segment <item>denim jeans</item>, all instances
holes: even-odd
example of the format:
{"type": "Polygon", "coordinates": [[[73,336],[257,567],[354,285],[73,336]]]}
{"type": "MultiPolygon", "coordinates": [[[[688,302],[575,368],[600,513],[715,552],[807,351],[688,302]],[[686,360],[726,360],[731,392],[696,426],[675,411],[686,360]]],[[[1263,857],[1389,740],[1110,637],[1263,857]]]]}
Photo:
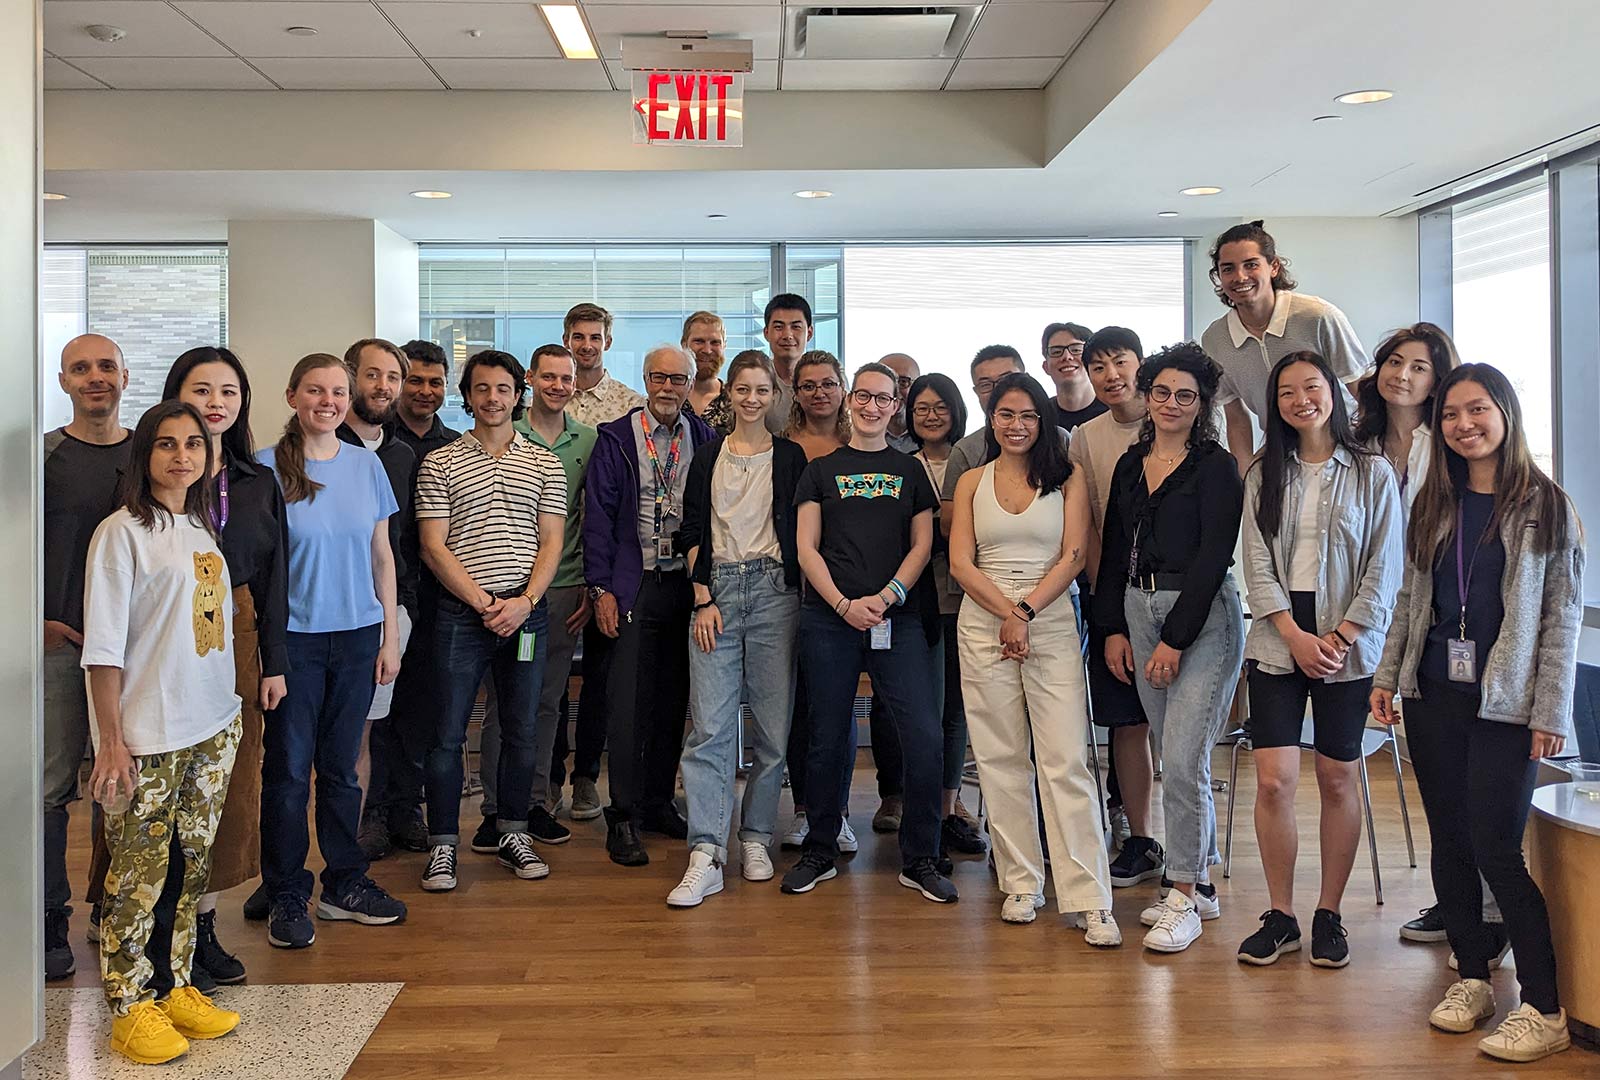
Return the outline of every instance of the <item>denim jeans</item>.
{"type": "Polygon", "coordinates": [[[1227,720],[1242,666],[1244,637],[1242,609],[1234,580],[1228,574],[1219,589],[1199,637],[1181,655],[1177,677],[1164,691],[1153,687],[1145,680],[1143,669],[1160,640],[1163,623],[1180,593],[1172,589],[1151,593],[1129,586],[1124,601],[1135,665],[1135,680],[1143,706],[1160,742],[1163,767],[1161,793],[1166,829],[1166,877],[1185,884],[1206,881],[1206,867],[1220,861],[1217,852],[1215,810],[1210,780],[1211,754],[1227,720]]]}
{"type": "Polygon", "coordinates": [[[43,653],[44,743],[42,802],[44,829],[44,899],[46,912],[66,911],[72,894],[66,864],[70,803],[79,797],[79,772],[90,742],[85,672],[80,665],[81,651],[77,645],[65,643],[60,648],[43,653]]]}
{"type": "MultiPolygon", "coordinates": [[[[566,689],[577,638],[566,629],[566,622],[581,605],[583,587],[573,586],[548,589],[544,601],[546,608],[546,654],[534,732],[535,758],[530,805],[549,809],[553,750],[566,719],[566,689]]],[[[498,770],[501,750],[500,737],[499,703],[491,682],[487,689],[485,717],[480,737],[480,775],[483,788],[482,811],[485,817],[496,816],[498,808],[498,770]]]]}
{"type": "Polygon", "coordinates": [[[725,863],[740,751],[738,732],[742,687],[748,685],[753,724],[754,766],[746,779],[738,840],[771,844],[776,824],[793,696],[799,591],[785,583],[782,564],[768,557],[745,562],[717,564],[712,571],[711,593],[723,622],[712,653],[704,653],[691,641],[689,657],[692,727],[680,760],[688,806],[688,847],[712,854],[719,864],[725,863]]]}
{"type": "Polygon", "coordinates": [[[837,859],[843,805],[854,766],[854,702],[859,675],[865,669],[870,676],[875,696],[882,696],[898,735],[903,758],[904,806],[899,841],[903,866],[918,857],[938,857],[943,749],[941,724],[933,692],[934,649],[928,644],[920,618],[905,613],[893,616],[889,650],[870,649],[868,632],[856,630],[819,602],[804,603],[800,616],[801,641],[812,731],[807,766],[809,832],[804,848],[837,859]]]}
{"type": "MultiPolygon", "coordinates": [[[[787,768],[795,811],[805,810],[808,805],[807,762],[811,739],[810,701],[807,688],[803,651],[798,658],[794,700],[786,752],[787,768]]],[[[894,755],[892,768],[896,779],[895,795],[899,793],[899,778],[903,770],[899,757],[898,741],[894,741],[893,725],[885,720],[883,727],[887,729],[886,752],[894,755]]],[[[857,759],[859,733],[853,721],[849,729],[848,757],[853,762],[857,759]]],[[[841,813],[847,816],[853,769],[842,794],[841,813]]],[[[878,735],[875,730],[871,737],[875,759],[878,752],[878,735]]],[[[881,775],[888,765],[880,768],[881,775]]]]}
{"type": "Polygon", "coordinates": [[[492,679],[499,710],[500,751],[497,769],[498,828],[501,833],[526,832],[535,764],[534,733],[547,649],[547,607],[542,598],[519,630],[503,638],[483,625],[480,614],[452,595],[440,596],[433,640],[433,676],[440,704],[433,743],[425,758],[428,832],[430,845],[458,844],[463,767],[462,750],[476,695],[486,676],[492,679]],[[534,638],[530,660],[518,659],[522,635],[531,632],[534,638]]]}
{"type": "Polygon", "coordinates": [[[349,631],[286,634],[289,663],[286,696],[266,718],[263,743],[263,781],[261,801],[262,876],[269,893],[292,892],[309,899],[313,877],[305,867],[310,842],[306,811],[310,798],[312,770],[316,775],[315,817],[318,845],[326,866],[320,878],[326,890],[335,892],[352,877],[366,874],[369,864],[356,840],[362,797],[356,773],[367,713],[371,704],[382,626],[374,625],[349,631]]]}

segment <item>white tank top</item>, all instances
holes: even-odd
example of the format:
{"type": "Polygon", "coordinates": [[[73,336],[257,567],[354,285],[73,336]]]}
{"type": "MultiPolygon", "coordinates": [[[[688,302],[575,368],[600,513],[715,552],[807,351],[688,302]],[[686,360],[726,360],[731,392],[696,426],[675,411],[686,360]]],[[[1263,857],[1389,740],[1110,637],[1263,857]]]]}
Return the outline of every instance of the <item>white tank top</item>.
{"type": "Polygon", "coordinates": [[[1020,514],[1009,513],[997,502],[993,479],[995,463],[983,467],[973,502],[973,515],[977,566],[993,580],[1037,580],[1059,559],[1064,525],[1063,494],[1061,490],[1036,495],[1030,505],[1020,514]]]}

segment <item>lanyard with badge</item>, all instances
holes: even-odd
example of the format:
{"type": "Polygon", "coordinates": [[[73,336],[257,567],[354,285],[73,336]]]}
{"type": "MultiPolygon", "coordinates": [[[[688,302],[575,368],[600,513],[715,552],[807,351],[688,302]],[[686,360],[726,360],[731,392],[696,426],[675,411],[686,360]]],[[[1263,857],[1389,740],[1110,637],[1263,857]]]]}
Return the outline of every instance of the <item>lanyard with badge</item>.
{"type": "Polygon", "coordinates": [[[1476,643],[1466,637],[1467,602],[1477,554],[1482,541],[1482,534],[1475,542],[1470,560],[1465,558],[1463,537],[1464,515],[1462,507],[1458,504],[1456,519],[1455,548],[1459,610],[1458,638],[1447,640],[1447,674],[1450,681],[1467,683],[1476,682],[1476,643]]]}
{"type": "Polygon", "coordinates": [[[214,526],[218,532],[226,528],[230,514],[230,499],[228,473],[226,465],[218,475],[218,506],[212,510],[211,518],[214,526]]]}
{"type": "Polygon", "coordinates": [[[674,558],[671,534],[662,533],[664,519],[675,516],[677,511],[670,502],[672,480],[680,460],[683,424],[680,419],[670,444],[664,467],[653,439],[648,420],[648,410],[640,410],[640,420],[646,452],[654,473],[656,490],[654,505],[654,539],[658,561],[669,561],[674,558]]]}

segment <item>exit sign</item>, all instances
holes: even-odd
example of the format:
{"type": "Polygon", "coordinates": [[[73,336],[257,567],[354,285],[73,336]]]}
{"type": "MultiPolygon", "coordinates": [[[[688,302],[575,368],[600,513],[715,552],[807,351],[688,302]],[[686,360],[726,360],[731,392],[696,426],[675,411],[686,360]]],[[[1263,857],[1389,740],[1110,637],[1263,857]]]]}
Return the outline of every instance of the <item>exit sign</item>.
{"type": "Polygon", "coordinates": [[[632,74],[632,123],[634,144],[739,147],[743,145],[743,108],[744,72],[693,70],[635,70],[632,74]]]}

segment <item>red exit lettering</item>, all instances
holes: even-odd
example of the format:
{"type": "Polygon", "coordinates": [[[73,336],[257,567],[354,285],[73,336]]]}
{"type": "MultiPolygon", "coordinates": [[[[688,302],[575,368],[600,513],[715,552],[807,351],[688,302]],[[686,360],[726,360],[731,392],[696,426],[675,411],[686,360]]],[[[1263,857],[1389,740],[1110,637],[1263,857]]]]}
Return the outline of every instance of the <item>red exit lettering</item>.
{"type": "Polygon", "coordinates": [[[635,107],[644,114],[648,139],[653,142],[686,141],[725,141],[727,137],[727,95],[733,80],[733,74],[710,72],[669,72],[655,71],[648,74],[646,99],[636,102],[635,107]],[[671,131],[662,123],[664,113],[671,113],[671,131]]]}

